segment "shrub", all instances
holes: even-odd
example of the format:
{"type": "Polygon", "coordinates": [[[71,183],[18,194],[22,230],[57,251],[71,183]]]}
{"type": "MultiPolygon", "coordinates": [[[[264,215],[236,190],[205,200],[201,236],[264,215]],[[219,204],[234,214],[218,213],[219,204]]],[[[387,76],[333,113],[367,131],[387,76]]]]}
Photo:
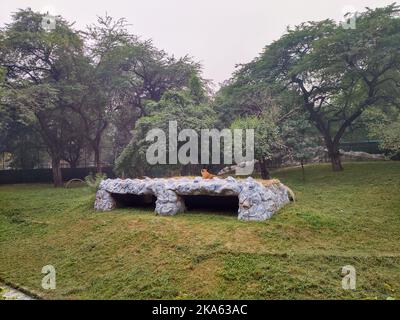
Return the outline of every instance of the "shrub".
{"type": "Polygon", "coordinates": [[[94,176],[93,173],[90,173],[89,175],[85,177],[85,181],[88,186],[95,191],[97,190],[102,180],[106,179],[107,177],[108,176],[104,173],[96,173],[94,176]]]}

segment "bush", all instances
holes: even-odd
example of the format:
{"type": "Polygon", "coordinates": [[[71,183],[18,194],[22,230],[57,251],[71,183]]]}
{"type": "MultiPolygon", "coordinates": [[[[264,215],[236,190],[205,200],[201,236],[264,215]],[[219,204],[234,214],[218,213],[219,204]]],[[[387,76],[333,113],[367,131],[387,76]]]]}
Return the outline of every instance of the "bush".
{"type": "Polygon", "coordinates": [[[85,181],[88,186],[95,191],[97,190],[102,180],[106,179],[107,177],[108,176],[104,173],[96,173],[94,176],[93,173],[90,173],[89,175],[85,177],[85,181]]]}

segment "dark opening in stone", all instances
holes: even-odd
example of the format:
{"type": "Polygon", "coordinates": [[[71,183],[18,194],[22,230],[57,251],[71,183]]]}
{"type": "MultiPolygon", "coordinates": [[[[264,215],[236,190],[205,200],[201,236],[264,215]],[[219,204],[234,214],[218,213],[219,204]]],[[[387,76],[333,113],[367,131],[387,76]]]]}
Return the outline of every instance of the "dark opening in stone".
{"type": "Polygon", "coordinates": [[[180,197],[182,197],[186,205],[187,211],[219,212],[218,213],[237,215],[239,207],[239,201],[237,196],[222,196],[200,195],[185,195],[180,197]]]}
{"type": "Polygon", "coordinates": [[[141,195],[127,194],[123,194],[111,193],[111,195],[115,201],[117,207],[131,207],[146,208],[150,208],[155,209],[155,205],[156,197],[152,195],[141,195]]]}

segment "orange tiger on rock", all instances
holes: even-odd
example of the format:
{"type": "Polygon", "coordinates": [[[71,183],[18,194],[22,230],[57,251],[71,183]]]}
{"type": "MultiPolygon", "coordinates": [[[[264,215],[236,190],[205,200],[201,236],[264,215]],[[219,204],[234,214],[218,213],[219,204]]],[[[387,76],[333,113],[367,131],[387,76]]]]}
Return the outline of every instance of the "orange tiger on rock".
{"type": "MultiPolygon", "coordinates": [[[[268,180],[263,180],[260,182],[264,185],[263,186],[267,187],[271,186],[275,184],[279,184],[281,183],[279,179],[270,179],[268,180]]],[[[294,202],[296,201],[295,199],[295,195],[293,191],[287,186],[284,187],[287,189],[289,197],[290,200],[294,202]]]]}
{"type": "Polygon", "coordinates": [[[217,177],[217,176],[212,174],[208,172],[208,170],[204,168],[204,169],[201,170],[201,174],[203,179],[211,179],[215,177],[217,177]]]}
{"type": "Polygon", "coordinates": [[[266,187],[276,184],[280,184],[281,183],[280,180],[276,179],[270,179],[268,180],[261,180],[261,183],[266,187]]]}

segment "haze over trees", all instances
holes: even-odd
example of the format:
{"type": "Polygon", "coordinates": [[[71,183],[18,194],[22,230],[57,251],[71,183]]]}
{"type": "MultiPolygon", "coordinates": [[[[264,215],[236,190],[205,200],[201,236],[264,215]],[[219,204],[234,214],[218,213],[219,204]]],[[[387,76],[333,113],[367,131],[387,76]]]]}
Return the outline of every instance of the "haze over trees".
{"type": "Polygon", "coordinates": [[[374,106],[398,106],[400,85],[400,22],[398,18],[399,8],[394,4],[384,8],[369,9],[357,15],[357,24],[355,29],[346,29],[331,20],[304,23],[291,29],[279,39],[266,47],[261,55],[242,67],[235,75],[232,81],[234,87],[244,88],[265,86],[271,89],[276,97],[289,98],[297,103],[288,103],[295,108],[302,107],[297,111],[304,113],[320,134],[328,151],[334,171],[342,170],[339,151],[339,144],[347,129],[356,122],[365,110],[374,106]]]}
{"type": "MultiPolygon", "coordinates": [[[[29,150],[37,145],[45,145],[52,164],[54,186],[62,186],[61,162],[65,160],[72,168],[78,165],[83,149],[90,149],[93,154],[96,170],[101,173],[103,160],[102,147],[106,141],[112,145],[112,151],[107,156],[115,157],[115,171],[122,176],[138,176],[147,174],[151,167],[145,160],[146,133],[153,128],[167,129],[169,121],[177,121],[179,129],[190,128],[197,132],[202,129],[249,128],[255,129],[255,154],[262,178],[270,178],[269,168],[273,162],[290,159],[302,165],[314,156],[318,146],[325,147],[334,171],[342,171],[339,148],[342,140],[350,130],[362,125],[367,136],[378,139],[383,149],[399,152],[400,29],[399,8],[394,4],[383,8],[369,9],[357,14],[356,29],[345,29],[338,23],[331,20],[303,23],[289,30],[277,40],[265,47],[263,52],[252,61],[240,67],[214,95],[211,91],[208,82],[202,78],[200,64],[188,57],[177,58],[155,47],[150,40],[143,40],[129,31],[125,20],[104,16],[84,30],[76,30],[71,23],[58,16],[54,30],[46,30],[41,23],[44,15],[28,9],[20,10],[12,15],[12,22],[0,29],[0,152],[10,152],[15,168],[34,168],[39,160],[29,150]]],[[[188,164],[160,168],[163,173],[170,169],[179,170],[181,174],[188,174],[188,164]]]]}
{"type": "Polygon", "coordinates": [[[108,16],[98,18],[98,24],[90,27],[84,31],[74,30],[71,24],[57,16],[55,29],[48,31],[42,27],[43,14],[27,9],[19,11],[13,15],[13,22],[5,27],[1,32],[1,46],[0,61],[2,73],[2,112],[17,116],[10,123],[9,131],[22,122],[25,127],[33,126],[35,133],[39,134],[52,160],[54,186],[62,185],[60,165],[61,160],[68,161],[74,167],[79,158],[82,147],[86,144],[93,150],[97,171],[101,172],[101,143],[107,129],[112,132],[111,136],[120,151],[130,139],[130,132],[133,128],[137,119],[144,115],[144,103],[149,100],[158,101],[166,90],[177,89],[187,85],[192,74],[199,72],[200,66],[187,57],[177,59],[154,47],[150,41],[142,41],[127,32],[124,19],[115,20],[108,16]]]}

